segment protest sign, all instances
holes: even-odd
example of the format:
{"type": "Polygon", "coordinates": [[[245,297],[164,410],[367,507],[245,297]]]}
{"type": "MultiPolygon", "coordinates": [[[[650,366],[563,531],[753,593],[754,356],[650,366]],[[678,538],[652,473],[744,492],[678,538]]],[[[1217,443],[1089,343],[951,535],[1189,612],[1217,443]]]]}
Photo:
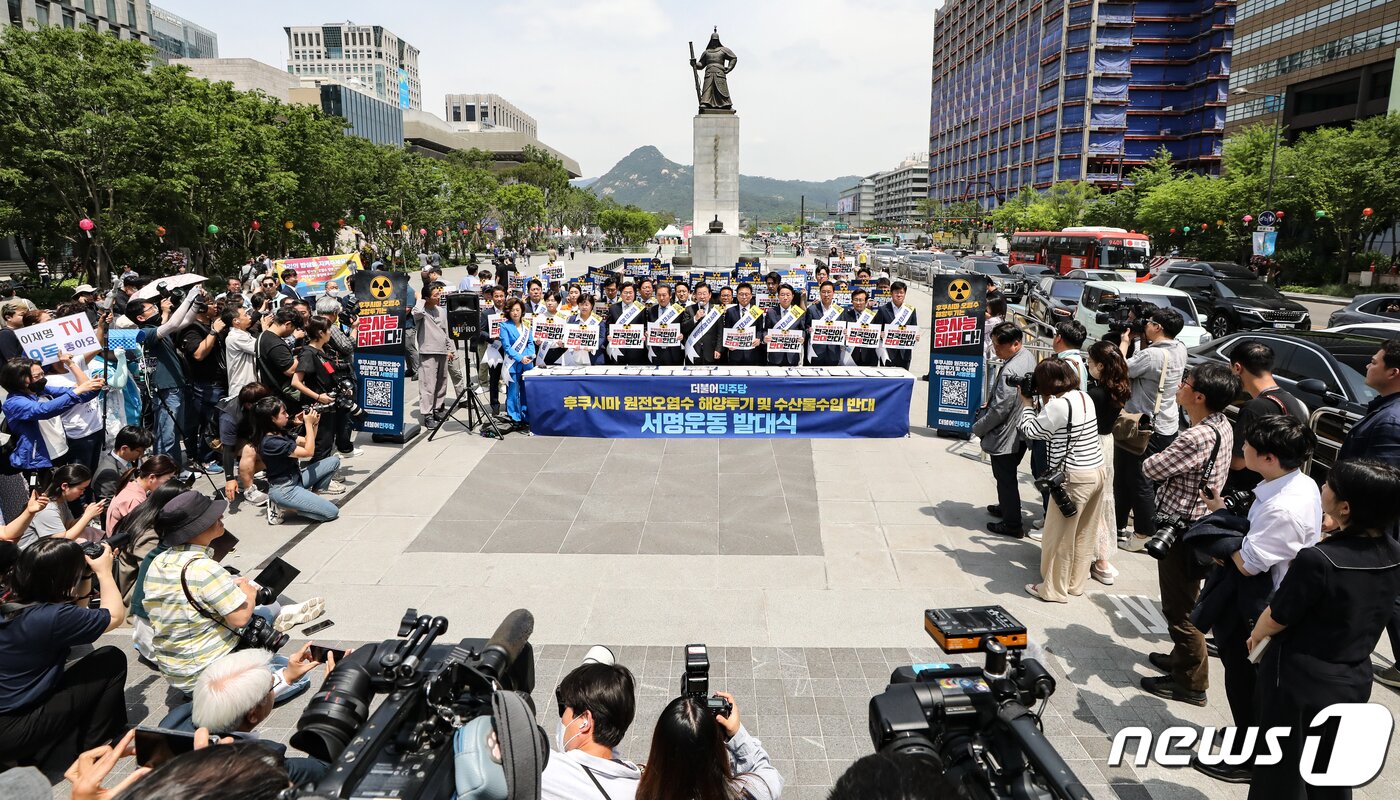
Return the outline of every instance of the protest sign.
{"type": "Polygon", "coordinates": [[[725,328],[722,337],[722,348],[733,350],[750,350],[755,348],[757,344],[754,328],[750,326],[742,329],[725,328]]]}
{"type": "Polygon", "coordinates": [[[917,327],[904,327],[892,325],[885,326],[883,343],[886,349],[912,349],[918,341],[919,333],[917,327]]]}
{"type": "Polygon", "coordinates": [[[413,434],[403,421],[406,363],[404,319],[407,313],[408,276],[404,273],[376,270],[355,272],[350,275],[351,288],[359,303],[359,325],[357,329],[357,348],[352,361],[358,384],[358,401],[367,413],[355,423],[360,430],[371,431],[375,441],[402,442],[413,434]]]}
{"type": "Polygon", "coordinates": [[[488,325],[488,335],[490,339],[500,339],[500,326],[504,316],[500,313],[492,313],[487,315],[488,325]]]}
{"type": "Polygon", "coordinates": [[[941,431],[969,435],[981,401],[985,367],[983,334],[986,300],[987,277],[979,275],[939,275],[934,277],[932,292],[934,301],[933,340],[930,350],[928,425],[941,431]]]}
{"type": "Polygon", "coordinates": [[[565,269],[563,265],[550,262],[544,265],[540,271],[540,280],[546,287],[555,282],[563,282],[564,278],[565,269]]]}
{"type": "Polygon", "coordinates": [[[883,328],[879,325],[868,325],[850,324],[847,328],[845,343],[847,347],[877,348],[882,340],[883,328]]]}
{"type": "Polygon", "coordinates": [[[681,331],[679,325],[673,324],[650,324],[648,328],[648,345],[655,347],[674,347],[681,345],[681,331]]]}
{"type": "Polygon", "coordinates": [[[585,326],[578,324],[565,324],[563,339],[566,348],[572,348],[576,347],[591,351],[596,350],[600,342],[600,329],[598,325],[585,326]]]}
{"type": "Polygon", "coordinates": [[[810,326],[812,345],[832,345],[841,346],[845,344],[847,323],[842,322],[833,322],[825,323],[817,322],[810,326]]]}
{"type": "Polygon", "coordinates": [[[100,343],[85,313],[80,313],[21,328],[14,331],[26,356],[47,365],[58,361],[60,353],[65,352],[75,355],[100,350],[100,343]]]}
{"type": "Polygon", "coordinates": [[[789,330],[781,331],[773,330],[766,335],[768,353],[801,353],[804,345],[803,333],[799,330],[789,330]]]}
{"type": "Polygon", "coordinates": [[[622,349],[634,349],[646,347],[646,329],[640,325],[614,325],[609,328],[609,345],[622,349]]]}
{"type": "Polygon", "coordinates": [[[558,342],[564,339],[565,318],[558,316],[551,316],[543,314],[535,314],[533,318],[532,325],[535,341],[539,342],[543,341],[558,342]]]}
{"type": "Polygon", "coordinates": [[[327,282],[334,280],[340,282],[340,288],[344,290],[349,288],[345,282],[353,272],[358,272],[362,266],[358,253],[279,260],[273,262],[274,274],[280,275],[286,268],[295,271],[298,277],[298,284],[295,288],[302,297],[323,293],[327,282]]]}

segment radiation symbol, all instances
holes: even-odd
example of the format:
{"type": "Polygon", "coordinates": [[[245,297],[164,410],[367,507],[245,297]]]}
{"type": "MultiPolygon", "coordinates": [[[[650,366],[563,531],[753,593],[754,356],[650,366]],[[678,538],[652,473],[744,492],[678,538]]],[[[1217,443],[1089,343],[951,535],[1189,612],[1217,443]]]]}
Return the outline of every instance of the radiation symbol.
{"type": "Polygon", "coordinates": [[[972,290],[968,281],[963,279],[958,279],[951,282],[948,289],[949,298],[959,302],[967,300],[971,295],[972,290]]]}
{"type": "Polygon", "coordinates": [[[388,298],[392,292],[392,282],[387,277],[375,277],[371,279],[370,287],[370,291],[375,298],[381,299],[388,298]]]}

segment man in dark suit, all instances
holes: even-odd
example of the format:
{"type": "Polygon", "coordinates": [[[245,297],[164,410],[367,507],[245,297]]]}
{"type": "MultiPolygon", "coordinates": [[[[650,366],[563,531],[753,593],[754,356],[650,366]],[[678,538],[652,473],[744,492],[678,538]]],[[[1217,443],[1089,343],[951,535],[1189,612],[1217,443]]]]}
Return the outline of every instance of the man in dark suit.
{"type": "MultiPolygon", "coordinates": [[[[757,366],[765,363],[765,349],[762,344],[763,330],[763,316],[759,315],[751,321],[743,324],[754,329],[758,344],[749,350],[736,350],[721,348],[721,352],[727,359],[728,364],[738,366],[757,366]]],[[[722,324],[725,329],[738,327],[741,319],[756,310],[753,304],[753,290],[751,284],[741,282],[736,291],[736,305],[726,311],[722,324]]]]}
{"type": "MultiPolygon", "coordinates": [[[[636,298],[634,284],[624,283],[621,292],[621,300],[609,309],[607,322],[610,330],[614,327],[625,324],[644,328],[646,321],[645,308],[637,309],[634,305],[636,298]]],[[[617,354],[611,359],[614,364],[638,366],[647,364],[647,348],[645,346],[638,348],[617,348],[617,354]]],[[[612,356],[612,350],[608,351],[612,356]]]]}
{"type": "MultiPolygon", "coordinates": [[[[905,302],[907,287],[901,280],[891,284],[891,302],[881,307],[877,318],[878,324],[901,326],[912,328],[917,326],[916,311],[910,306],[906,306],[905,302]]],[[[912,360],[912,349],[887,349],[884,366],[895,367],[909,370],[912,360]]]]}
{"type": "MultiPolygon", "coordinates": [[[[852,292],[852,308],[847,311],[844,320],[852,325],[877,324],[878,309],[868,308],[868,292],[863,289],[857,289],[852,292]]],[[[865,367],[878,367],[878,358],[877,349],[872,347],[852,347],[849,352],[852,360],[856,366],[865,367]]]]}
{"type": "MultiPolygon", "coordinates": [[[[811,327],[823,322],[844,322],[848,311],[834,302],[835,286],[831,281],[823,281],[820,285],[818,291],[819,302],[810,306],[807,315],[808,338],[810,343],[811,327]]],[[[814,366],[840,366],[843,347],[839,345],[810,344],[808,364],[814,366]]]]}
{"type": "MultiPolygon", "coordinates": [[[[712,365],[720,362],[720,341],[723,325],[723,309],[718,311],[719,318],[708,327],[691,345],[695,354],[694,358],[687,357],[687,362],[696,365],[712,365]]],[[[695,329],[702,324],[712,308],[710,287],[705,283],[698,283],[694,290],[695,302],[687,308],[685,316],[691,329],[686,333],[687,339],[694,334],[695,329]]]]}
{"type": "MultiPolygon", "coordinates": [[[[769,341],[768,336],[777,331],[791,331],[801,334],[805,344],[805,334],[809,320],[802,307],[794,304],[795,293],[791,286],[782,284],[777,291],[778,306],[767,311],[764,318],[765,342],[769,341]]],[[[770,350],[767,355],[767,363],[771,366],[800,366],[802,357],[802,352],[775,352],[770,350]]]]}
{"type": "Polygon", "coordinates": [[[297,289],[297,285],[299,281],[299,277],[297,273],[294,269],[284,269],[281,274],[282,282],[278,290],[280,294],[293,299],[300,299],[300,295],[297,289]]]}
{"type": "MultiPolygon", "coordinates": [[[[663,283],[656,288],[656,305],[648,307],[645,313],[648,326],[664,323],[673,326],[680,327],[685,314],[683,305],[673,303],[671,286],[663,283]]],[[[684,363],[684,336],[687,331],[682,327],[680,345],[663,347],[657,346],[648,348],[652,354],[651,363],[657,366],[678,366],[684,363]]]]}

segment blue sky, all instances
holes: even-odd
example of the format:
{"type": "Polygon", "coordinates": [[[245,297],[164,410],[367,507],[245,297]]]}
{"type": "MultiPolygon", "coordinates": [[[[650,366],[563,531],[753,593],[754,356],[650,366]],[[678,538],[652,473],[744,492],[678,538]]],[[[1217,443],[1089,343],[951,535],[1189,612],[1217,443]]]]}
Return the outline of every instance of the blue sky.
{"type": "Polygon", "coordinates": [[[731,78],[731,91],[742,122],[741,169],[745,174],[817,180],[890,168],[909,154],[926,150],[933,13],[943,0],[711,0],[707,3],[649,0],[511,0],[507,2],[408,0],[403,2],[224,0],[163,0],[157,4],[217,32],[221,57],[250,57],[285,68],[287,49],[282,27],[348,20],[384,26],[419,49],[425,110],[441,116],[446,92],[494,92],[536,117],[541,140],[579,160],[585,176],[598,176],[636,147],[652,143],[675,162],[690,163],[694,86],[688,71],[687,41],[702,49],[714,24],[740,61],[731,78]]]}

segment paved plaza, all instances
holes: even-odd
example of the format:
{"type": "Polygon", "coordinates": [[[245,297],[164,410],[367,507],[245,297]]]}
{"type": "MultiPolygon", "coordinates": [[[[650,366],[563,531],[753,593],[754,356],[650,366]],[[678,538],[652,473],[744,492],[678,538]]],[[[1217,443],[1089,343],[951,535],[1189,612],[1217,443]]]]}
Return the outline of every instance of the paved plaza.
{"type": "MultiPolygon", "coordinates": [[[[710,645],[713,687],[736,695],[745,724],[760,738],[788,782],[785,798],[821,798],[850,761],[870,751],[866,707],[896,666],[941,659],[921,627],[924,608],[1001,603],[1027,627],[1039,654],[1059,684],[1044,716],[1046,734],[1096,798],[1244,798],[1246,787],[1216,783],[1188,768],[1107,766],[1111,736],[1125,726],[1229,725],[1219,661],[1212,660],[1209,708],[1169,702],[1139,691],[1149,652],[1170,647],[1158,606],[1155,562],[1145,555],[1123,554],[1114,560],[1122,574],[1112,588],[1093,583],[1086,595],[1066,605],[1046,605],[1026,595],[1022,585],[1038,580],[1039,545],[990,535],[983,507],[995,500],[989,467],[973,445],[932,435],[924,426],[926,383],[916,383],[911,437],[894,440],[575,439],[510,435],[500,441],[483,438],[450,421],[432,442],[420,437],[404,447],[364,443],[368,455],[352,461],[341,519],[321,525],[268,527],[255,508],[238,509],[227,522],[243,541],[229,561],[247,572],[277,553],[302,571],[289,598],[324,597],[333,626],[315,641],[346,646],[393,637],[406,607],[450,618],[447,640],[489,634],[508,611],[523,606],[535,614],[536,704],[547,732],[555,727],[553,687],[593,643],[608,644],[640,680],[637,720],[621,750],[626,758],[645,761],[652,723],[679,688],[682,645],[701,641],[710,645]]],[[[132,721],[156,722],[170,699],[163,680],[133,659],[128,692],[132,721]]],[[[259,732],[285,742],[305,704],[304,698],[275,711],[259,732]]],[[[1392,757],[1380,779],[1356,793],[1358,798],[1392,798],[1400,788],[1400,760],[1392,757]]],[[[915,371],[927,371],[927,292],[910,291],[926,333],[915,371]]],[[[1400,696],[1377,684],[1372,698],[1400,712],[1400,696]]],[[[1040,513],[1027,477],[1022,492],[1028,513],[1040,513]]],[[[567,263],[575,275],[586,261],[567,263]]]]}

